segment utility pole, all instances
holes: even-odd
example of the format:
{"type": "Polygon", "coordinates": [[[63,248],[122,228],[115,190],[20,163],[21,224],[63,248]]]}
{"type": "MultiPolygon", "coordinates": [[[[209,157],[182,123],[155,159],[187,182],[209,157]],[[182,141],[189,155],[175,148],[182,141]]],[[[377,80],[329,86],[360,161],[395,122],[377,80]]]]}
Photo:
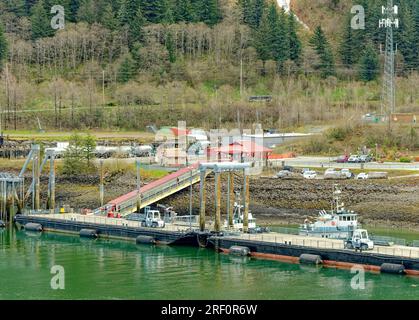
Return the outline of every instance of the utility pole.
{"type": "Polygon", "coordinates": [[[243,89],[243,61],[242,52],[241,50],[240,57],[240,96],[242,99],[243,89]]]}
{"type": "Polygon", "coordinates": [[[395,96],[395,54],[394,49],[393,28],[399,28],[399,19],[396,17],[398,13],[398,6],[393,5],[393,0],[387,0],[387,7],[382,6],[382,12],[383,18],[379,20],[379,28],[386,28],[386,33],[385,56],[382,98],[381,109],[381,115],[387,114],[388,119],[389,132],[391,128],[391,114],[395,112],[396,105],[395,96]]]}
{"type": "MultiPolygon", "coordinates": [[[[9,77],[8,68],[8,64],[6,61],[5,68],[5,87],[6,93],[5,91],[6,97],[6,112],[8,112],[10,103],[9,86],[9,77]]],[[[7,114],[4,118],[4,126],[6,130],[7,128],[7,116],[8,116],[7,114]]],[[[3,113],[1,116],[2,116],[3,119],[3,113]]]]}
{"type": "Polygon", "coordinates": [[[102,70],[102,99],[103,107],[105,107],[105,70],[102,70]]]}

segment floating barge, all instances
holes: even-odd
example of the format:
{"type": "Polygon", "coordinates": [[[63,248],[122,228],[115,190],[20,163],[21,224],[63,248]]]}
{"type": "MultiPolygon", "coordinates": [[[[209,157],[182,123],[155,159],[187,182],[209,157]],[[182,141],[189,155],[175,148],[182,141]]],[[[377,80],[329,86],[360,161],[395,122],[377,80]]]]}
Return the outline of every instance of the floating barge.
{"type": "Polygon", "coordinates": [[[252,234],[236,233],[215,234],[208,231],[204,232],[193,230],[183,226],[168,225],[163,229],[141,227],[138,222],[111,218],[91,216],[85,216],[77,214],[35,214],[33,215],[17,215],[15,219],[16,223],[21,226],[33,226],[35,231],[41,231],[76,234],[80,236],[121,239],[141,243],[175,245],[182,245],[212,248],[220,252],[233,253],[232,248],[242,248],[245,255],[249,255],[256,258],[272,259],[294,263],[301,263],[302,256],[311,256],[314,264],[321,264],[327,267],[346,268],[351,268],[356,265],[362,265],[365,270],[376,272],[386,272],[419,276],[419,248],[401,246],[385,247],[377,246],[371,251],[358,252],[343,248],[343,241],[334,239],[320,239],[312,237],[271,233],[252,234]]]}
{"type": "Polygon", "coordinates": [[[386,272],[413,275],[419,276],[419,248],[402,246],[386,247],[377,246],[372,250],[359,252],[352,250],[344,249],[343,241],[330,239],[320,239],[312,237],[289,235],[273,233],[266,234],[243,234],[219,236],[213,236],[208,239],[209,245],[218,251],[226,253],[231,253],[231,249],[242,248],[243,255],[249,255],[254,257],[279,260],[282,261],[296,263],[301,263],[301,257],[305,255],[312,256],[314,264],[322,264],[326,266],[340,268],[351,268],[356,265],[361,265],[366,270],[380,272],[386,272]]]}
{"type": "Polygon", "coordinates": [[[34,231],[41,231],[76,234],[82,236],[120,239],[129,241],[133,240],[137,242],[172,245],[178,245],[199,246],[201,240],[204,244],[206,240],[206,233],[192,231],[185,227],[179,226],[167,226],[163,229],[141,227],[139,222],[118,219],[92,216],[85,216],[77,214],[48,214],[44,215],[38,214],[32,215],[16,215],[15,220],[17,225],[23,227],[29,224],[34,227],[34,231]]]}

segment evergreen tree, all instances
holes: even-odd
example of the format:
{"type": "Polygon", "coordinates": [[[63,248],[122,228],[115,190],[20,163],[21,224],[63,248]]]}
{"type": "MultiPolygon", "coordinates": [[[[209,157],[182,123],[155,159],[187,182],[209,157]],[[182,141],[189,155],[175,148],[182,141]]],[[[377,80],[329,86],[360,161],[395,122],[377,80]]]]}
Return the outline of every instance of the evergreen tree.
{"type": "Polygon", "coordinates": [[[198,12],[199,20],[205,23],[210,26],[212,26],[218,23],[221,19],[221,14],[219,6],[218,0],[201,0],[201,4],[198,8],[198,12]]]}
{"type": "Polygon", "coordinates": [[[50,20],[44,7],[44,0],[39,0],[39,2],[35,4],[32,8],[31,17],[31,23],[32,39],[36,39],[49,36],[53,34],[53,30],[50,25],[50,20]]]}
{"type": "Polygon", "coordinates": [[[327,77],[335,74],[335,64],[332,50],[328,41],[321,27],[319,25],[315,30],[313,35],[309,42],[311,47],[315,50],[319,58],[320,62],[316,67],[316,69],[320,70],[322,77],[327,77]]]}
{"type": "Polygon", "coordinates": [[[288,26],[289,48],[289,58],[293,61],[299,64],[301,56],[302,50],[302,44],[297,34],[298,26],[299,26],[297,21],[295,15],[291,12],[288,19],[288,26]]]}
{"type": "MultiPolygon", "coordinates": [[[[25,0],[25,11],[28,16],[31,14],[31,10],[33,6],[34,6],[37,1],[38,0],[25,0]]],[[[12,1],[14,0],[10,0],[12,1]]]]}
{"type": "Polygon", "coordinates": [[[251,20],[251,25],[255,27],[258,27],[262,18],[262,16],[266,6],[266,1],[264,0],[253,0],[254,2],[254,4],[252,6],[252,10],[253,12],[251,20]]]}
{"type": "Polygon", "coordinates": [[[66,16],[70,22],[76,22],[77,20],[77,14],[80,7],[80,1],[82,0],[70,0],[69,7],[69,11],[68,15],[66,12],[66,16]]]}
{"type": "Polygon", "coordinates": [[[131,19],[128,9],[128,0],[121,0],[121,1],[117,16],[119,24],[122,27],[130,24],[131,19]]]}
{"type": "Polygon", "coordinates": [[[246,24],[249,25],[250,25],[251,7],[252,0],[238,0],[238,4],[241,8],[241,21],[246,24]]]}
{"type": "Polygon", "coordinates": [[[404,7],[403,14],[403,18],[401,24],[402,30],[401,35],[401,39],[399,47],[402,54],[404,58],[404,66],[406,70],[414,69],[417,65],[418,48],[418,44],[415,38],[416,34],[415,33],[415,22],[414,17],[412,13],[408,8],[404,7]]]}
{"type": "Polygon", "coordinates": [[[125,83],[132,79],[135,73],[135,62],[132,57],[130,53],[127,53],[123,58],[118,71],[117,78],[118,82],[125,83]]]}
{"type": "Polygon", "coordinates": [[[135,42],[132,46],[131,53],[134,63],[134,68],[136,71],[140,69],[142,65],[142,59],[141,50],[142,46],[141,43],[137,42],[135,42]]]}
{"type": "Polygon", "coordinates": [[[93,0],[84,0],[81,4],[77,13],[77,21],[81,21],[86,22],[90,24],[92,24],[97,21],[98,16],[97,15],[95,4],[93,0]]]}
{"type": "Polygon", "coordinates": [[[356,53],[357,50],[358,52],[358,48],[355,47],[354,42],[354,35],[353,31],[354,31],[351,26],[351,16],[348,16],[348,18],[344,25],[344,31],[341,43],[339,52],[343,63],[345,65],[348,67],[352,66],[356,61],[355,57],[356,53]]]}
{"type": "Polygon", "coordinates": [[[151,22],[152,23],[160,23],[163,19],[164,15],[168,13],[167,12],[168,8],[167,9],[168,2],[165,0],[143,0],[142,4],[143,14],[147,21],[151,22]]]}
{"type": "Polygon", "coordinates": [[[176,51],[175,44],[173,38],[173,36],[171,32],[168,32],[166,36],[166,48],[168,51],[169,55],[169,59],[170,63],[174,63],[176,60],[176,51]]]}
{"type": "Polygon", "coordinates": [[[254,29],[258,28],[262,19],[262,17],[266,7],[265,0],[239,0],[239,5],[241,6],[242,10],[242,19],[244,23],[248,25],[253,29],[254,29]]]}
{"type": "Polygon", "coordinates": [[[129,26],[130,26],[129,31],[129,43],[131,49],[133,45],[133,44],[137,42],[143,42],[144,38],[143,26],[144,26],[146,22],[142,12],[141,6],[138,6],[137,8],[135,17],[130,21],[129,26]]]}
{"type": "Polygon", "coordinates": [[[129,24],[134,22],[131,21],[135,19],[139,9],[140,9],[141,5],[141,0],[126,0],[127,16],[130,21],[129,24]]]}
{"type": "Polygon", "coordinates": [[[2,70],[3,64],[3,62],[6,58],[8,50],[8,44],[6,38],[4,34],[2,23],[0,21],[0,70],[2,70]]]}
{"type": "Polygon", "coordinates": [[[110,30],[115,30],[118,26],[118,21],[113,10],[113,8],[111,4],[108,4],[105,8],[103,13],[102,15],[101,22],[104,26],[110,30]]]}
{"type": "Polygon", "coordinates": [[[372,44],[369,44],[364,51],[360,59],[359,68],[359,78],[365,82],[374,80],[378,77],[379,73],[379,58],[377,53],[372,44]]]}
{"type": "Polygon", "coordinates": [[[177,22],[183,21],[186,22],[192,22],[195,20],[194,16],[194,12],[191,0],[175,0],[174,11],[173,16],[174,14],[174,21],[177,22]]]}
{"type": "Polygon", "coordinates": [[[160,20],[159,22],[165,24],[170,24],[174,23],[174,18],[173,11],[170,0],[162,0],[162,11],[161,15],[160,20]]]}
{"type": "Polygon", "coordinates": [[[26,5],[25,0],[6,0],[6,7],[9,12],[14,13],[17,17],[24,16],[26,13],[26,5]]]}
{"type": "Polygon", "coordinates": [[[256,50],[259,59],[262,60],[263,66],[262,71],[262,75],[266,75],[265,67],[266,61],[272,58],[272,49],[271,45],[272,41],[272,36],[270,23],[268,19],[268,15],[266,12],[262,17],[260,24],[255,33],[254,37],[254,46],[256,50]]]}
{"type": "Polygon", "coordinates": [[[276,3],[271,3],[267,10],[267,14],[268,32],[268,43],[270,46],[271,53],[271,57],[276,61],[277,65],[278,71],[282,71],[283,64],[289,57],[289,42],[287,26],[287,19],[283,10],[281,12],[280,16],[278,12],[278,7],[276,3]]]}

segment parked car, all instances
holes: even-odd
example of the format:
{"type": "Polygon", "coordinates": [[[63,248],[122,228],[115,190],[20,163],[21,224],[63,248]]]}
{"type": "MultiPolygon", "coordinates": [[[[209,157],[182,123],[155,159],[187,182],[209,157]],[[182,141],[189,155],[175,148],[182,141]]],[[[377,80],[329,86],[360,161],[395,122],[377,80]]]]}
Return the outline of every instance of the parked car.
{"type": "Polygon", "coordinates": [[[349,156],[347,155],[341,155],[343,156],[339,156],[335,161],[338,163],[344,163],[348,162],[349,156]]]}
{"type": "Polygon", "coordinates": [[[370,162],[372,161],[372,157],[369,155],[360,155],[359,158],[359,162],[364,163],[370,162]]]}
{"type": "Polygon", "coordinates": [[[353,163],[359,163],[360,161],[360,159],[358,155],[351,155],[348,159],[348,161],[346,162],[353,163]]]}
{"type": "Polygon", "coordinates": [[[325,174],[334,173],[336,172],[336,169],[334,168],[328,168],[325,172],[325,174]]]}
{"type": "Polygon", "coordinates": [[[295,168],[294,170],[294,167],[290,166],[285,166],[284,165],[283,170],[287,171],[294,172],[295,168]]]}
{"type": "Polygon", "coordinates": [[[301,172],[301,174],[304,174],[304,172],[309,171],[311,170],[308,168],[303,168],[301,172]]]}
{"type": "Polygon", "coordinates": [[[361,173],[359,173],[356,177],[355,179],[360,180],[368,179],[368,174],[363,172],[361,173]]]}
{"type": "Polygon", "coordinates": [[[349,169],[343,168],[345,169],[341,169],[340,174],[341,172],[341,175],[346,177],[347,179],[351,179],[354,175],[349,169]]]}
{"type": "Polygon", "coordinates": [[[317,177],[317,173],[315,171],[309,170],[310,171],[306,171],[303,173],[303,177],[306,179],[315,179],[317,177]]]}
{"type": "Polygon", "coordinates": [[[276,175],[277,178],[283,179],[287,179],[292,177],[293,175],[291,171],[286,170],[283,170],[279,171],[276,175]]]}

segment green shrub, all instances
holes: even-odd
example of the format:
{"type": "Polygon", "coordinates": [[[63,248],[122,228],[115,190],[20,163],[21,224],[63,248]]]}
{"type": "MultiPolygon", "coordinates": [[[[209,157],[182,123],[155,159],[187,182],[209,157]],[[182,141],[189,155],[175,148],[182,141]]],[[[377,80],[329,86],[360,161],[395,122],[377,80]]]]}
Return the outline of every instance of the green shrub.
{"type": "Polygon", "coordinates": [[[338,127],[330,129],[327,135],[328,138],[333,140],[336,141],[344,141],[348,135],[349,131],[349,129],[347,128],[338,127]]]}
{"type": "Polygon", "coordinates": [[[399,160],[400,162],[405,163],[410,163],[411,161],[411,159],[407,157],[401,157],[399,160]]]}

